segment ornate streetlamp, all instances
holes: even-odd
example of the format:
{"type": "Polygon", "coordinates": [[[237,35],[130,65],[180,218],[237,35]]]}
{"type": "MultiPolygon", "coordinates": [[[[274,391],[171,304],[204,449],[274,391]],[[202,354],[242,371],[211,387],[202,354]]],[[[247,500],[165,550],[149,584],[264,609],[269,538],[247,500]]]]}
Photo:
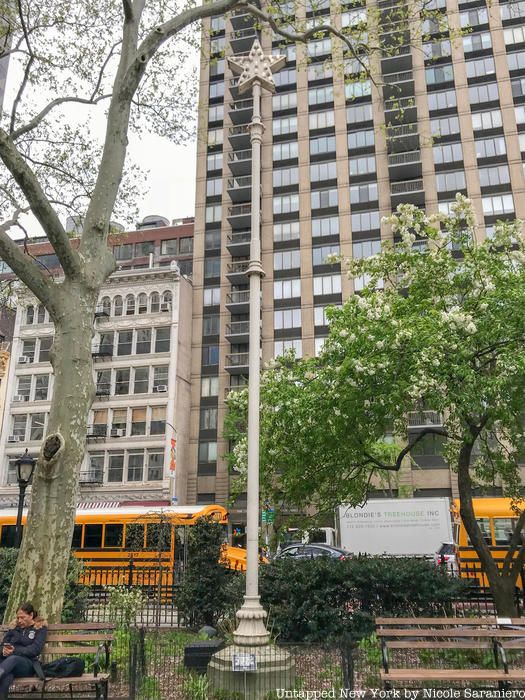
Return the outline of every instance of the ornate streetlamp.
{"type": "Polygon", "coordinates": [[[250,300],[249,319],[248,449],[247,486],[247,556],[246,587],[243,605],[237,613],[238,626],[233,636],[234,645],[214,655],[209,667],[210,683],[213,689],[223,688],[232,691],[244,691],[244,698],[254,699],[264,697],[268,691],[277,688],[290,688],[293,682],[294,670],[290,656],[285,652],[269,645],[269,634],[265,623],[266,613],[260,603],[258,588],[259,545],[259,440],[260,350],[261,281],[264,274],[261,262],[260,212],[261,204],[261,147],[264,128],[261,118],[261,97],[262,87],[274,93],[275,87],[272,74],[285,65],[285,56],[265,55],[260,44],[256,38],[248,55],[227,57],[233,73],[239,74],[238,91],[242,94],[251,89],[253,98],[253,115],[249,128],[252,151],[251,202],[251,231],[250,260],[248,268],[250,300]]]}
{"type": "Polygon", "coordinates": [[[19,490],[18,510],[17,514],[15,547],[20,549],[22,538],[22,520],[25,494],[27,487],[31,481],[37,461],[28,454],[28,450],[26,447],[25,454],[15,461],[17,478],[19,490]]]}

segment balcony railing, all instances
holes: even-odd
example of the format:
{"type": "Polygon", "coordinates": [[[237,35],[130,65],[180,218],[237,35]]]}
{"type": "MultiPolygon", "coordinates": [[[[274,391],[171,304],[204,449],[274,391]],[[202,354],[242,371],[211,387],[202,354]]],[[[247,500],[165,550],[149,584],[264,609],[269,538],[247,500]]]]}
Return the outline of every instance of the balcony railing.
{"type": "Polygon", "coordinates": [[[251,214],[251,204],[239,204],[241,205],[236,205],[229,207],[228,212],[228,216],[232,217],[237,216],[247,215],[251,214]]]}
{"type": "Polygon", "coordinates": [[[403,82],[410,81],[414,79],[413,71],[402,71],[404,72],[389,73],[384,75],[383,78],[384,82],[388,84],[397,84],[403,82]]]}
{"type": "Polygon", "coordinates": [[[95,424],[87,427],[86,436],[88,438],[93,438],[106,437],[108,432],[107,425],[103,424],[95,424]]]}
{"type": "Polygon", "coordinates": [[[240,100],[234,101],[229,104],[230,111],[236,111],[234,112],[248,110],[253,108],[253,99],[244,99],[240,100]]]}
{"type": "Polygon", "coordinates": [[[240,261],[238,262],[232,262],[227,265],[227,274],[244,274],[247,272],[249,261],[240,261]]]}
{"type": "Polygon", "coordinates": [[[228,155],[228,160],[231,162],[252,160],[252,151],[249,149],[244,149],[246,150],[230,152],[228,155]]]}
{"type": "Polygon", "coordinates": [[[410,428],[418,428],[432,426],[441,426],[443,422],[441,413],[430,410],[423,410],[419,411],[408,412],[408,424],[410,428]]]}
{"type": "Polygon", "coordinates": [[[248,366],[249,362],[249,353],[245,352],[246,353],[238,353],[228,354],[226,357],[226,367],[243,367],[248,366]]]}
{"type": "Polygon", "coordinates": [[[406,124],[394,126],[390,126],[387,128],[388,136],[392,138],[395,138],[407,136],[418,135],[418,125],[415,123],[409,123],[411,124],[406,124]]]}
{"type": "Polygon", "coordinates": [[[250,294],[249,290],[243,290],[239,291],[234,291],[230,292],[227,296],[227,303],[234,304],[243,304],[249,302],[250,294]]]}
{"type": "Polygon", "coordinates": [[[391,185],[391,194],[396,195],[412,193],[422,191],[424,188],[422,179],[418,179],[416,180],[412,180],[400,182],[393,182],[391,185]]]}
{"type": "Polygon", "coordinates": [[[226,336],[239,335],[244,335],[249,333],[249,321],[238,321],[227,324],[226,329],[226,336]]]}
{"type": "Polygon", "coordinates": [[[244,188],[251,187],[252,180],[251,176],[243,176],[239,177],[233,178],[228,179],[227,184],[227,189],[231,190],[232,189],[239,189],[244,188]]]}
{"type": "Polygon", "coordinates": [[[89,469],[80,471],[79,480],[81,484],[102,484],[104,480],[104,473],[103,469],[95,469],[91,468],[89,469]]]}
{"type": "Polygon", "coordinates": [[[396,99],[390,99],[385,101],[385,111],[400,110],[405,110],[410,108],[415,107],[415,97],[401,97],[396,99]]]}
{"type": "Polygon", "coordinates": [[[400,153],[398,154],[392,154],[388,156],[389,165],[392,166],[404,165],[421,161],[421,154],[420,150],[415,150],[413,151],[400,153]]]}

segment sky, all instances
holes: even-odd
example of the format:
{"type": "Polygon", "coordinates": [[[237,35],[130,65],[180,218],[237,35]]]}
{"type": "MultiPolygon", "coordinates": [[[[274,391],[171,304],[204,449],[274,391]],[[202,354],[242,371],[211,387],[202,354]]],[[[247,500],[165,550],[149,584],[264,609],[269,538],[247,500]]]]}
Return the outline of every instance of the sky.
{"type": "MultiPolygon", "coordinates": [[[[139,214],[137,223],[146,216],[154,214],[163,216],[171,221],[178,218],[194,216],[196,161],[196,137],[184,145],[176,145],[162,137],[146,133],[139,135],[129,132],[128,160],[140,166],[146,174],[141,200],[136,202],[139,214]]],[[[21,72],[15,64],[11,60],[7,76],[5,106],[9,107],[19,86],[21,72]]],[[[40,225],[31,213],[20,218],[30,237],[44,235],[40,225]]],[[[85,114],[83,107],[72,105],[68,109],[67,118],[82,120],[85,114]]],[[[94,119],[94,129],[102,135],[105,127],[102,106],[99,120],[94,119]]],[[[199,52],[195,49],[190,59],[190,65],[198,66],[199,52]]],[[[20,237],[19,228],[12,231],[14,239],[20,237]]]]}

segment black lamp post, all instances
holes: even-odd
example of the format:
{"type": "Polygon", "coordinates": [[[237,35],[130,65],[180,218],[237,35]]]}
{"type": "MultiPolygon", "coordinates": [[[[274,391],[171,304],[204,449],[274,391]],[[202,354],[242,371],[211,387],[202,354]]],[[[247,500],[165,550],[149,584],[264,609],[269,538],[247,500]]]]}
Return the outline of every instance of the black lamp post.
{"type": "Polygon", "coordinates": [[[16,525],[16,539],[15,544],[16,548],[20,548],[22,539],[22,519],[25,494],[27,487],[32,478],[36,463],[36,460],[31,457],[28,453],[27,447],[25,453],[15,462],[17,473],[17,480],[19,488],[19,494],[18,509],[16,525]]]}

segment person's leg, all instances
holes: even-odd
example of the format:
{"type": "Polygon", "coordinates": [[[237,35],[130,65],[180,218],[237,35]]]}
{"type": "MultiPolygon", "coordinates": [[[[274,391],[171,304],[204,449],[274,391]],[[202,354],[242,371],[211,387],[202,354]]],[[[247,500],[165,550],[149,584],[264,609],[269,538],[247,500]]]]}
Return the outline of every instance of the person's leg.
{"type": "Polygon", "coordinates": [[[19,677],[30,676],[34,674],[32,660],[18,656],[12,655],[3,659],[0,664],[0,700],[7,700],[9,688],[14,678],[19,677]]]}

